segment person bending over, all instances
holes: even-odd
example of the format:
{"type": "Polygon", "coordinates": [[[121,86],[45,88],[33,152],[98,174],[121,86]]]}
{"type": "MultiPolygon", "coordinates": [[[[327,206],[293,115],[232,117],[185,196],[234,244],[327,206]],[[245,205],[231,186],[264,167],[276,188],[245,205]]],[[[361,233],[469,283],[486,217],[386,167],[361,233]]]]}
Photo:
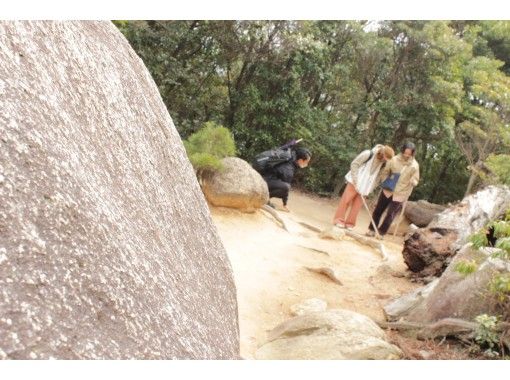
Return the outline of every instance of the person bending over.
{"type": "MultiPolygon", "coordinates": [[[[266,170],[262,175],[268,186],[269,194],[269,198],[281,198],[283,203],[283,210],[288,211],[287,204],[290,188],[291,190],[291,183],[298,168],[306,168],[311,160],[311,152],[307,148],[301,147],[292,150],[292,159],[286,162],[277,165],[266,170]]],[[[274,207],[270,202],[270,206],[274,207]]]]}

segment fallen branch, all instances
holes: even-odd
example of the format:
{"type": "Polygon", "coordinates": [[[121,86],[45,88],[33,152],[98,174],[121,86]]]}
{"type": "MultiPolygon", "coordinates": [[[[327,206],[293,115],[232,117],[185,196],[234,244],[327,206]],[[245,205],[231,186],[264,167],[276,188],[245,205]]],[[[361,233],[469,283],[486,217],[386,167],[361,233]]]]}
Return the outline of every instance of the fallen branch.
{"type": "Polygon", "coordinates": [[[403,331],[410,330],[418,330],[422,329],[427,325],[419,323],[402,321],[400,322],[392,322],[380,321],[376,323],[383,329],[400,330],[405,330],[403,331]]]}
{"type": "Polygon", "coordinates": [[[477,323],[453,318],[445,318],[433,323],[426,326],[419,331],[417,335],[418,339],[433,339],[439,337],[444,337],[453,336],[458,337],[463,336],[470,335],[477,329],[478,325],[477,323]]]}
{"type": "MultiPolygon", "coordinates": [[[[441,337],[454,337],[463,341],[467,339],[473,339],[479,324],[461,319],[451,318],[445,318],[436,322],[428,324],[416,323],[404,321],[396,322],[378,322],[378,324],[381,328],[411,332],[413,332],[416,337],[421,340],[433,339],[441,337]]],[[[501,343],[510,348],[510,341],[504,338],[510,329],[510,323],[506,322],[500,322],[496,327],[496,332],[503,332],[501,343]]]]}
{"type": "Polygon", "coordinates": [[[281,225],[283,229],[284,229],[288,232],[289,231],[285,223],[278,214],[278,212],[268,205],[266,204],[267,205],[263,205],[261,209],[267,212],[273,216],[281,225]]]}
{"type": "Polygon", "coordinates": [[[319,233],[323,231],[321,229],[307,223],[299,221],[298,223],[307,228],[315,232],[317,232],[319,233]]]}
{"type": "Polygon", "coordinates": [[[324,275],[331,279],[334,282],[340,285],[344,285],[343,284],[339,278],[337,273],[331,268],[327,267],[311,268],[313,267],[306,267],[304,268],[312,272],[324,275]]]}
{"type": "Polygon", "coordinates": [[[345,234],[348,236],[354,239],[360,243],[371,247],[379,251],[382,257],[383,261],[389,260],[388,259],[388,255],[384,246],[381,242],[377,242],[373,240],[370,238],[362,236],[352,231],[346,229],[345,234]]]}
{"type": "Polygon", "coordinates": [[[330,256],[330,254],[328,252],[314,248],[301,245],[298,245],[299,247],[309,250],[324,254],[328,256],[330,256]]]}

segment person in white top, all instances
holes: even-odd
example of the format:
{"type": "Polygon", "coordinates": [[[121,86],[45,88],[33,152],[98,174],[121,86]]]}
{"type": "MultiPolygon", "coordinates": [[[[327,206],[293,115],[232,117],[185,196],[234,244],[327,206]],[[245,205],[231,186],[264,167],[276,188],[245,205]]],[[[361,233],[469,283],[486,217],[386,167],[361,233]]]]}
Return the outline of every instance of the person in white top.
{"type": "Polygon", "coordinates": [[[362,196],[366,196],[372,192],[379,183],[382,169],[387,161],[393,158],[395,152],[391,147],[378,144],[374,148],[361,152],[352,162],[350,166],[350,170],[345,177],[347,185],[343,193],[333,219],[333,224],[341,228],[345,228],[352,229],[356,224],[357,217],[363,203],[362,196]]]}

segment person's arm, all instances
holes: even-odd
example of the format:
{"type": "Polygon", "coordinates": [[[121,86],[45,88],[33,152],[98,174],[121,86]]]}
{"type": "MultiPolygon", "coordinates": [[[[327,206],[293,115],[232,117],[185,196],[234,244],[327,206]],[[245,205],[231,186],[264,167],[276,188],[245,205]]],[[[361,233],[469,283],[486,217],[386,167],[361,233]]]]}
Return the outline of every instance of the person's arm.
{"type": "Polygon", "coordinates": [[[419,169],[419,165],[417,164],[416,164],[414,173],[413,174],[411,178],[410,182],[413,187],[415,187],[418,185],[420,177],[419,169]]]}
{"type": "Polygon", "coordinates": [[[353,184],[355,187],[357,183],[359,170],[361,166],[365,163],[366,163],[370,156],[370,150],[366,150],[362,152],[351,162],[350,169],[353,182],[353,184]]]}
{"type": "Polygon", "coordinates": [[[290,184],[292,182],[294,174],[294,171],[292,167],[293,163],[292,162],[288,162],[278,165],[275,169],[275,173],[278,179],[290,184]]]}

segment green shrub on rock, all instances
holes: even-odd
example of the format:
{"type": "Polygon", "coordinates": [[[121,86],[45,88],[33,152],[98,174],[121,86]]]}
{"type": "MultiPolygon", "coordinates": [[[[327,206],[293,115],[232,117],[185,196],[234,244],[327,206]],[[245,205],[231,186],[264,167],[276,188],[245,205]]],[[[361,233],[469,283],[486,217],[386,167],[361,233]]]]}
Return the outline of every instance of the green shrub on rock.
{"type": "Polygon", "coordinates": [[[191,135],[184,143],[188,156],[199,178],[206,172],[216,171],[222,169],[221,159],[230,156],[234,156],[236,152],[235,142],[229,130],[228,129],[213,122],[207,122],[199,131],[191,135]]]}

